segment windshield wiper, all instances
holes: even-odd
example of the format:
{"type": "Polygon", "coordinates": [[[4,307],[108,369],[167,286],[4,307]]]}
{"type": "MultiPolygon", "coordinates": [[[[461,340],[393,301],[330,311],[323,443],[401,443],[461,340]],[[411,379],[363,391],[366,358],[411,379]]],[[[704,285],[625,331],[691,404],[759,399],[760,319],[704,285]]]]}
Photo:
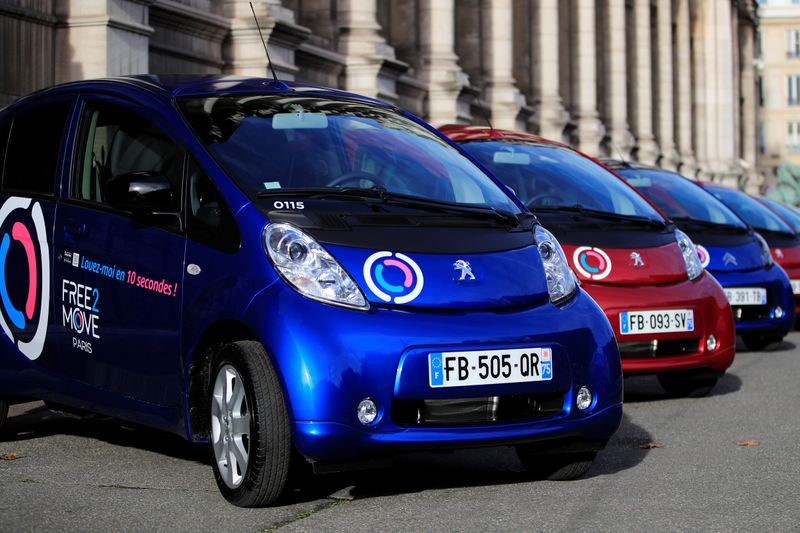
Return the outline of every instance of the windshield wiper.
{"type": "Polygon", "coordinates": [[[588,208],[580,204],[572,205],[548,206],[539,206],[533,205],[528,207],[535,213],[540,212],[552,212],[557,213],[561,212],[565,213],[576,214],[583,216],[614,221],[627,222],[663,228],[667,226],[666,221],[651,218],[646,216],[621,214],[607,211],[588,208]]]}
{"type": "Polygon", "coordinates": [[[371,200],[376,200],[382,204],[422,209],[428,211],[497,220],[502,223],[514,227],[518,226],[528,218],[534,219],[529,214],[523,213],[516,215],[510,212],[489,206],[460,204],[434,200],[421,197],[390,192],[381,187],[363,188],[308,187],[288,189],[273,189],[261,191],[257,194],[257,198],[267,198],[277,196],[301,196],[309,198],[349,198],[371,200]]]}
{"type": "Polygon", "coordinates": [[[671,217],[671,220],[677,223],[698,227],[710,229],[716,229],[731,230],[743,233],[747,232],[747,227],[734,224],[712,222],[704,220],[700,220],[688,217],[671,217]]]}

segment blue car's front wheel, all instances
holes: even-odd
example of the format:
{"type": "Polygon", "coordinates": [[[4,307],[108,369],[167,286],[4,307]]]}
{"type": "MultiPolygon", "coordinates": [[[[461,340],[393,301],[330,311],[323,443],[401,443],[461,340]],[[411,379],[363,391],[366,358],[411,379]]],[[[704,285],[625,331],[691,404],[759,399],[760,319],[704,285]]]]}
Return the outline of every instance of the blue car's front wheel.
{"type": "Polygon", "coordinates": [[[233,504],[244,507],[257,507],[271,504],[281,495],[287,482],[291,447],[289,424],[282,391],[276,374],[262,346],[257,342],[243,341],[224,345],[217,356],[210,384],[210,426],[209,445],[216,481],[224,497],[233,504]]]}

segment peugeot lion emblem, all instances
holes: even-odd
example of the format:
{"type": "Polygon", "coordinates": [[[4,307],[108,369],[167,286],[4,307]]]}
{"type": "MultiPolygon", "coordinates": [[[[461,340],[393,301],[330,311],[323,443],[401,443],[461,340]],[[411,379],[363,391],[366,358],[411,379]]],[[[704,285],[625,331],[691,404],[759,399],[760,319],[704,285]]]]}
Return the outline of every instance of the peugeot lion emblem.
{"type": "Polygon", "coordinates": [[[775,253],[778,259],[783,259],[784,257],[784,253],[783,255],[782,249],[778,248],[775,251],[775,253]]]}
{"type": "Polygon", "coordinates": [[[460,271],[460,276],[457,281],[470,280],[475,280],[476,278],[472,271],[472,269],[469,262],[463,259],[459,259],[453,263],[453,269],[460,271]]]}
{"type": "Polygon", "coordinates": [[[723,257],[724,264],[727,265],[731,265],[738,266],[738,263],[735,257],[730,252],[726,252],[723,257]]]}
{"type": "Polygon", "coordinates": [[[630,257],[633,262],[633,267],[641,267],[645,266],[645,264],[639,252],[631,252],[630,257]]]}

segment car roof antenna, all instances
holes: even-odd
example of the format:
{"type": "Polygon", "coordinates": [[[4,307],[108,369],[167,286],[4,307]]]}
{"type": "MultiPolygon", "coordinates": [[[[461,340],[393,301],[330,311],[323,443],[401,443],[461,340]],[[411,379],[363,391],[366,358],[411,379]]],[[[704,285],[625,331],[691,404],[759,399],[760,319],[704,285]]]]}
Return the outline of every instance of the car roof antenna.
{"type": "Polygon", "coordinates": [[[628,164],[621,151],[617,145],[613,141],[609,140],[609,142],[613,148],[618,154],[622,163],[626,166],[628,164]]]}
{"type": "Polygon", "coordinates": [[[259,24],[257,16],[254,9],[253,3],[249,2],[254,19],[266,54],[268,61],[268,65],[269,67],[275,82],[281,82],[278,78],[270,58],[266,42],[259,24]]]}

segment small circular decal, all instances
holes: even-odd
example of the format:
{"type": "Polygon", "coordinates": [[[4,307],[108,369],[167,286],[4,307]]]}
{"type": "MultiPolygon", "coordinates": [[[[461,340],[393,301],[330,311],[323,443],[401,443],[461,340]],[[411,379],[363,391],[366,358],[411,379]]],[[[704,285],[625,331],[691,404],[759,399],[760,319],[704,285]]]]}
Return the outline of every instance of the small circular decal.
{"type": "Polygon", "coordinates": [[[573,263],[576,269],[583,277],[593,280],[601,280],[607,277],[611,273],[612,267],[612,262],[606,252],[599,248],[593,247],[583,246],[576,249],[573,254],[573,263]]]}
{"type": "Polygon", "coordinates": [[[704,246],[700,245],[696,245],[696,251],[701,263],[704,268],[707,267],[710,262],[710,255],[708,251],[704,246]]]}
{"type": "Polygon", "coordinates": [[[11,197],[0,208],[0,308],[0,325],[7,336],[25,356],[32,360],[38,359],[42,352],[46,336],[50,294],[50,257],[45,222],[40,204],[27,198],[11,197]],[[13,246],[21,248],[20,252],[24,254],[27,267],[27,289],[24,304],[12,302],[12,292],[15,288],[11,287],[6,277],[8,255],[13,246]]]}
{"type": "Polygon", "coordinates": [[[421,293],[424,283],[424,277],[422,271],[415,261],[404,254],[385,251],[375,253],[368,257],[364,264],[363,273],[366,282],[371,291],[381,300],[398,304],[404,304],[413,300],[421,293]]]}

